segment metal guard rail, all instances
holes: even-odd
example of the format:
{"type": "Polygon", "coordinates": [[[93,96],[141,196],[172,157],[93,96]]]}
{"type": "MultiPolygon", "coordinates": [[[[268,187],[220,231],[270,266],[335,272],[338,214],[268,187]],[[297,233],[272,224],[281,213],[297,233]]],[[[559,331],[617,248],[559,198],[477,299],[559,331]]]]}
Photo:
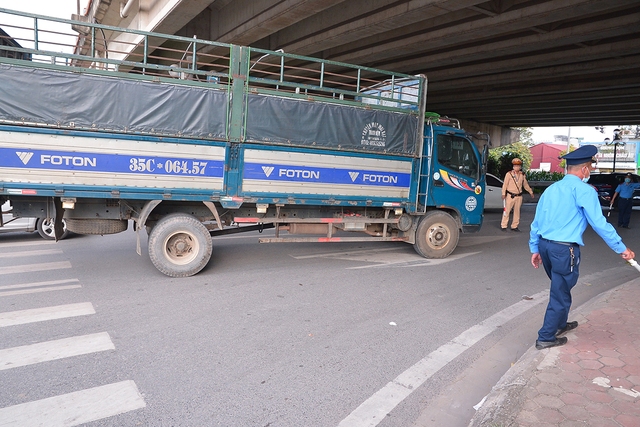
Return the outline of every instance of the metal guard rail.
{"type": "Polygon", "coordinates": [[[206,40],[117,27],[21,12],[0,8],[0,26],[7,34],[14,33],[13,37],[0,34],[0,62],[47,68],[72,69],[89,73],[115,75],[132,79],[153,80],[199,86],[205,84],[218,89],[229,90],[234,79],[243,79],[246,92],[353,105],[367,108],[401,112],[405,114],[420,114],[421,101],[426,90],[426,81],[419,77],[372,68],[287,53],[280,50],[273,51],[244,47],[238,76],[232,72],[232,53],[233,45],[206,40]],[[51,29],[54,24],[64,24],[78,33],[51,29]],[[55,47],[72,51],[54,52],[55,47]],[[406,88],[413,88],[407,96],[406,88]],[[29,43],[33,47],[22,47],[29,43]]]}

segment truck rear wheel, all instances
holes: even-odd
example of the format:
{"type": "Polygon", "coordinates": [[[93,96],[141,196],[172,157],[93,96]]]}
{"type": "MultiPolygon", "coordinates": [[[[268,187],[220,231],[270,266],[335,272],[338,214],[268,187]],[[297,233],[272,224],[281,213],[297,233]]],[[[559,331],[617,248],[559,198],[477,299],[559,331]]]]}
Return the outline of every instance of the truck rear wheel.
{"type": "Polygon", "coordinates": [[[193,216],[187,214],[177,213],[168,215],[158,221],[151,231],[148,242],[149,255],[152,262],[157,269],[164,274],[171,277],[186,277],[194,275],[203,269],[210,260],[212,252],[212,240],[209,232],[203,224],[193,216]]]}
{"type": "Polygon", "coordinates": [[[439,211],[432,211],[423,217],[418,225],[414,247],[417,253],[426,258],[444,258],[450,255],[457,246],[459,238],[459,231],[457,223],[450,215],[445,212],[439,211]]]}

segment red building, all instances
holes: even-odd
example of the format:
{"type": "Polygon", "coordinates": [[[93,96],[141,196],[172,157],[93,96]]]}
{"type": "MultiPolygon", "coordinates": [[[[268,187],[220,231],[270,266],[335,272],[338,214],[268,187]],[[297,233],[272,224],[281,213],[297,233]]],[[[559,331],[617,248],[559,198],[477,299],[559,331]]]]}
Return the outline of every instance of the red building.
{"type": "Polygon", "coordinates": [[[541,143],[531,147],[530,151],[532,155],[532,162],[530,166],[530,170],[540,170],[552,172],[564,172],[564,169],[559,166],[561,161],[558,157],[562,151],[566,151],[567,147],[566,144],[561,144],[541,143]]]}

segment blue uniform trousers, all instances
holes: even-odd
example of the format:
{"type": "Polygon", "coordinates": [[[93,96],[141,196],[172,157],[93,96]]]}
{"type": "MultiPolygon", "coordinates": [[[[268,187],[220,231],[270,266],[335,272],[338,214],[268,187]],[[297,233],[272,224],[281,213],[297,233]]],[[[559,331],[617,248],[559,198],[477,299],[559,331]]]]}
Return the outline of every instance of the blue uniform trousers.
{"type": "Polygon", "coordinates": [[[552,242],[545,239],[539,239],[539,251],[546,274],[551,280],[549,300],[542,327],[538,333],[538,341],[555,341],[557,330],[566,327],[569,311],[572,303],[571,290],[577,283],[579,274],[580,246],[576,244],[570,245],[552,242]],[[571,251],[573,251],[573,261],[572,263],[571,251]]]}
{"type": "Polygon", "coordinates": [[[618,218],[618,226],[628,227],[629,225],[633,204],[633,199],[631,198],[626,199],[620,197],[618,200],[618,207],[619,211],[618,218]]]}

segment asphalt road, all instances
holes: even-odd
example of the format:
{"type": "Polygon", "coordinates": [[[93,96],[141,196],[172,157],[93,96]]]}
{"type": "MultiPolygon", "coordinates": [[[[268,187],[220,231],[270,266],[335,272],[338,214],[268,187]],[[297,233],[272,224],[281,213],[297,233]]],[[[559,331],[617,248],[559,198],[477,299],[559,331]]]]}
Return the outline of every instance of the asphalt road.
{"type": "MultiPolygon", "coordinates": [[[[216,237],[212,261],[199,275],[181,280],[166,277],[154,269],[145,251],[146,236],[142,232],[142,257],[135,254],[135,234],[132,230],[113,236],[74,236],[57,243],[44,242],[37,234],[0,233],[0,426],[56,425],[127,426],[207,426],[308,427],[378,425],[384,427],[466,426],[477,404],[509,367],[533,344],[542,319],[548,282],[544,272],[529,266],[528,233],[500,232],[500,212],[490,212],[480,233],[462,236],[457,251],[444,261],[419,258],[411,246],[402,243],[318,244],[257,244],[257,233],[216,237]]],[[[585,235],[580,285],[574,291],[575,306],[637,275],[590,230],[585,235]]],[[[628,246],[640,252],[640,218],[632,218],[632,229],[621,231],[628,246]]],[[[528,230],[535,205],[524,205],[521,229],[528,230]]]]}

